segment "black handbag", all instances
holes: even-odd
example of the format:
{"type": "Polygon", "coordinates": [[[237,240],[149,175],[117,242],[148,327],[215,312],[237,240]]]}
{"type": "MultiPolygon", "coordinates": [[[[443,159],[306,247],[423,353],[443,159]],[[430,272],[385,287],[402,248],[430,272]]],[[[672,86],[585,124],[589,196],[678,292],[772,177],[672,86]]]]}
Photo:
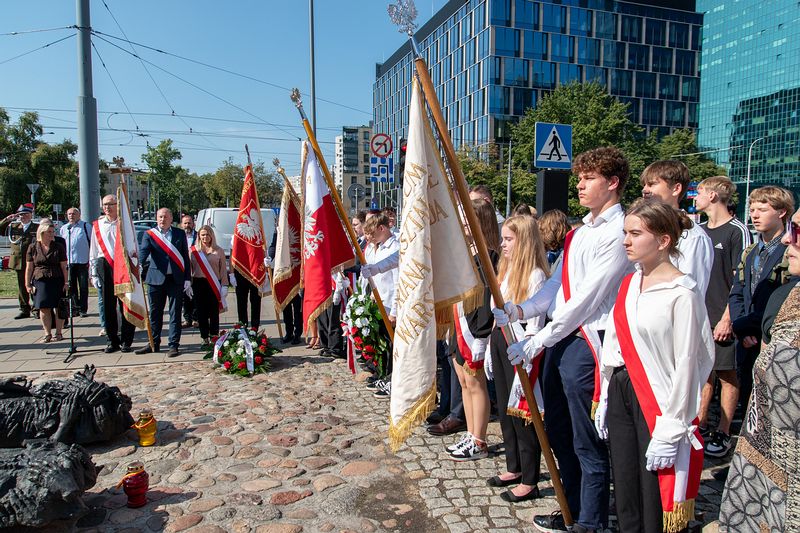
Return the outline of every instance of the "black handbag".
{"type": "Polygon", "coordinates": [[[69,318],[69,308],[70,304],[69,297],[63,297],[59,299],[59,303],[57,309],[58,317],[63,320],[69,318]]]}

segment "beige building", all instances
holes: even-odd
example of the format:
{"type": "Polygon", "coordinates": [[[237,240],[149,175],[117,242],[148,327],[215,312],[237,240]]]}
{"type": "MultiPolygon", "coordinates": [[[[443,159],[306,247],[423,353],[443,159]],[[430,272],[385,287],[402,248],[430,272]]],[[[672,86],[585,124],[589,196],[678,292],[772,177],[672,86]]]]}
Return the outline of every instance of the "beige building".
{"type": "Polygon", "coordinates": [[[367,125],[355,127],[343,127],[341,135],[335,137],[335,158],[333,168],[333,177],[346,211],[351,214],[364,209],[368,209],[373,193],[375,184],[370,182],[370,141],[372,134],[372,127],[367,125]]]}

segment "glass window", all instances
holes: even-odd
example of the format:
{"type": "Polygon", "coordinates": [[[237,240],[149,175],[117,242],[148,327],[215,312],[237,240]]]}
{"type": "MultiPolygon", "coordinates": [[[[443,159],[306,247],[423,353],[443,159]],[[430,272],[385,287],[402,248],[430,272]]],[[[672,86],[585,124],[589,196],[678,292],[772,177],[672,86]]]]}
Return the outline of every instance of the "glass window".
{"type": "Polygon", "coordinates": [[[472,27],[472,18],[471,13],[461,20],[461,43],[465,43],[471,38],[473,34],[472,27]]]}
{"type": "Polygon", "coordinates": [[[570,34],[575,35],[586,36],[591,35],[592,27],[592,13],[593,12],[573,7],[570,10],[570,34]]]}
{"type": "Polygon", "coordinates": [[[648,70],[648,65],[649,47],[644,45],[630,44],[628,46],[628,68],[638,70],[648,70]]]}
{"type": "Polygon", "coordinates": [[[530,59],[539,59],[543,60],[547,59],[547,34],[538,32],[524,31],[523,34],[523,57],[530,59]]]}
{"type": "Polygon", "coordinates": [[[685,124],[685,114],[686,104],[682,102],[670,101],[666,101],[666,126],[683,127],[685,124]]]}
{"type": "Polygon", "coordinates": [[[666,34],[666,22],[662,20],[652,19],[645,19],[645,40],[646,44],[664,46],[666,34]]]}
{"type": "Polygon", "coordinates": [[[511,26],[511,0],[490,0],[491,18],[491,25],[507,26],[511,26]]]}
{"type": "Polygon", "coordinates": [[[474,92],[478,90],[481,86],[481,64],[477,64],[470,67],[469,72],[469,87],[468,85],[469,92],[474,92]]]}
{"type": "Polygon", "coordinates": [[[670,48],[652,47],[652,70],[656,72],[667,73],[672,73],[673,52],[670,48]]]}
{"type": "Polygon", "coordinates": [[[491,68],[489,74],[489,84],[494,85],[501,85],[502,63],[502,59],[497,57],[493,57],[490,61],[491,68]]]}
{"type": "Polygon", "coordinates": [[[514,115],[524,115],[527,108],[535,107],[536,99],[536,92],[530,89],[516,88],[512,90],[514,95],[513,112],[514,115]]]}
{"type": "Polygon", "coordinates": [[[551,34],[551,55],[550,57],[552,61],[571,62],[575,62],[575,56],[574,47],[575,39],[576,38],[564,35],[551,34]]]}
{"type": "Polygon", "coordinates": [[[596,39],[586,38],[577,38],[578,52],[578,63],[589,65],[600,65],[600,41],[596,39]]]}
{"type": "Polygon", "coordinates": [[[520,30],[498,27],[495,30],[495,54],[502,56],[519,57],[520,55],[520,30]]]}
{"type": "Polygon", "coordinates": [[[695,67],[695,62],[696,52],[689,50],[675,50],[675,73],[692,76],[696,76],[697,74],[695,67]]]}
{"type": "Polygon", "coordinates": [[[473,116],[477,117],[485,114],[484,104],[485,102],[485,89],[482,89],[474,93],[472,102],[473,104],[473,116]]]}
{"type": "Polygon", "coordinates": [[[661,74],[659,77],[659,98],[663,99],[678,100],[678,87],[679,77],[665,74],[661,74]]]}
{"type": "Polygon", "coordinates": [[[642,99],[642,123],[648,125],[653,125],[658,126],[662,124],[662,104],[660,100],[642,99]]]}
{"type": "Polygon", "coordinates": [[[595,37],[614,40],[616,37],[617,15],[603,11],[595,11],[595,37]]]}
{"type": "Polygon", "coordinates": [[[577,65],[567,64],[563,63],[559,65],[559,81],[561,85],[565,85],[574,82],[581,82],[581,67],[577,65]]]}
{"type": "Polygon", "coordinates": [[[533,61],[532,70],[532,84],[534,88],[551,89],[555,87],[555,64],[553,63],[540,61],[533,61]]]}
{"type": "Polygon", "coordinates": [[[499,86],[490,86],[489,113],[494,114],[510,114],[510,88],[499,86]]]}
{"type": "Polygon", "coordinates": [[[514,27],[523,29],[538,30],[539,12],[539,4],[535,3],[530,0],[515,0],[515,16],[514,27]]]}
{"type": "Polygon", "coordinates": [[[520,59],[516,59],[506,58],[504,61],[504,85],[522,87],[528,87],[528,61],[520,59]]]}
{"type": "Polygon", "coordinates": [[[472,98],[468,94],[461,102],[460,108],[461,112],[460,122],[463,123],[468,122],[471,118],[470,114],[472,110],[472,98]]]}
{"type": "Polygon", "coordinates": [[[611,71],[611,94],[618,96],[632,96],[632,71],[615,69],[611,71]]]}
{"type": "Polygon", "coordinates": [[[483,30],[486,24],[485,6],[483,4],[474,10],[474,27],[476,31],[483,30]]]}
{"type": "Polygon", "coordinates": [[[489,55],[490,49],[489,42],[490,30],[486,29],[478,35],[478,59],[481,60],[485,58],[489,55]]]}
{"type": "Polygon", "coordinates": [[[635,91],[636,97],[655,98],[656,96],[656,74],[644,72],[637,72],[636,74],[635,91]]]}
{"type": "Polygon", "coordinates": [[[557,5],[545,4],[543,7],[543,31],[561,33],[566,33],[566,7],[557,5]]]}
{"type": "Polygon", "coordinates": [[[641,42],[642,32],[642,19],[638,17],[626,16],[628,15],[622,15],[621,22],[621,40],[624,41],[637,43],[641,42]]]}
{"type": "Polygon", "coordinates": [[[689,26],[681,23],[671,22],[669,30],[669,46],[675,48],[689,48],[689,26]]]}
{"type": "Polygon", "coordinates": [[[640,121],[640,117],[639,100],[634,98],[621,97],[617,99],[623,104],[627,106],[627,111],[629,116],[632,121],[638,124],[640,121]]]}
{"type": "Polygon", "coordinates": [[[606,69],[597,67],[585,67],[585,82],[595,82],[600,84],[605,88],[607,85],[607,73],[606,69]]]}
{"type": "Polygon", "coordinates": [[[447,56],[441,61],[442,69],[442,81],[444,82],[452,77],[451,62],[451,56],[447,56]]]}
{"type": "Polygon", "coordinates": [[[625,45],[623,44],[611,41],[603,41],[603,66],[615,68],[623,68],[625,59],[625,45]]]}
{"type": "Polygon", "coordinates": [[[684,77],[682,81],[682,89],[681,100],[686,101],[695,102],[699,102],[699,78],[688,78],[684,77]]]}
{"type": "Polygon", "coordinates": [[[690,128],[698,128],[698,104],[694,103],[688,103],[688,111],[687,126],[690,128]]]}
{"type": "Polygon", "coordinates": [[[700,50],[702,39],[702,26],[692,26],[691,29],[692,40],[691,45],[691,50],[700,50]]]}

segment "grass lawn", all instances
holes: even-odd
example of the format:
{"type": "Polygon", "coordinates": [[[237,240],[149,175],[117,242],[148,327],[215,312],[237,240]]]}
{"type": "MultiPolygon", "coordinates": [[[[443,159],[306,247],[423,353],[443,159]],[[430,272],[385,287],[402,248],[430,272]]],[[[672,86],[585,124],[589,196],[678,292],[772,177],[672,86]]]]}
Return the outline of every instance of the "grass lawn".
{"type": "MultiPolygon", "coordinates": [[[[0,298],[17,298],[18,291],[16,271],[12,270],[4,270],[0,272],[0,298]]],[[[96,290],[90,284],[89,291],[90,296],[96,296],[96,290]]]]}

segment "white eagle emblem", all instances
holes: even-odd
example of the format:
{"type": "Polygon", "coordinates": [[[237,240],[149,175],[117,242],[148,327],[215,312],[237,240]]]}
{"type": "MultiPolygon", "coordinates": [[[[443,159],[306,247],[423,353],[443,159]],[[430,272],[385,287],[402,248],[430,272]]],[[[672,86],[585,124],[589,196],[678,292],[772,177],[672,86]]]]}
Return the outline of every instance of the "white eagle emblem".
{"type": "Polygon", "coordinates": [[[306,216],[304,232],[304,238],[305,242],[304,253],[306,259],[308,259],[316,254],[316,252],[324,238],[324,233],[319,229],[315,234],[308,230],[316,225],[316,219],[312,216],[306,216]]]}
{"type": "Polygon", "coordinates": [[[300,255],[300,247],[299,236],[297,230],[292,227],[288,227],[288,240],[291,266],[294,267],[301,264],[300,255]]]}
{"type": "Polygon", "coordinates": [[[246,213],[240,217],[241,222],[236,223],[236,231],[241,237],[257,246],[262,244],[261,228],[258,222],[258,213],[255,209],[251,209],[249,215],[246,213]]]}

